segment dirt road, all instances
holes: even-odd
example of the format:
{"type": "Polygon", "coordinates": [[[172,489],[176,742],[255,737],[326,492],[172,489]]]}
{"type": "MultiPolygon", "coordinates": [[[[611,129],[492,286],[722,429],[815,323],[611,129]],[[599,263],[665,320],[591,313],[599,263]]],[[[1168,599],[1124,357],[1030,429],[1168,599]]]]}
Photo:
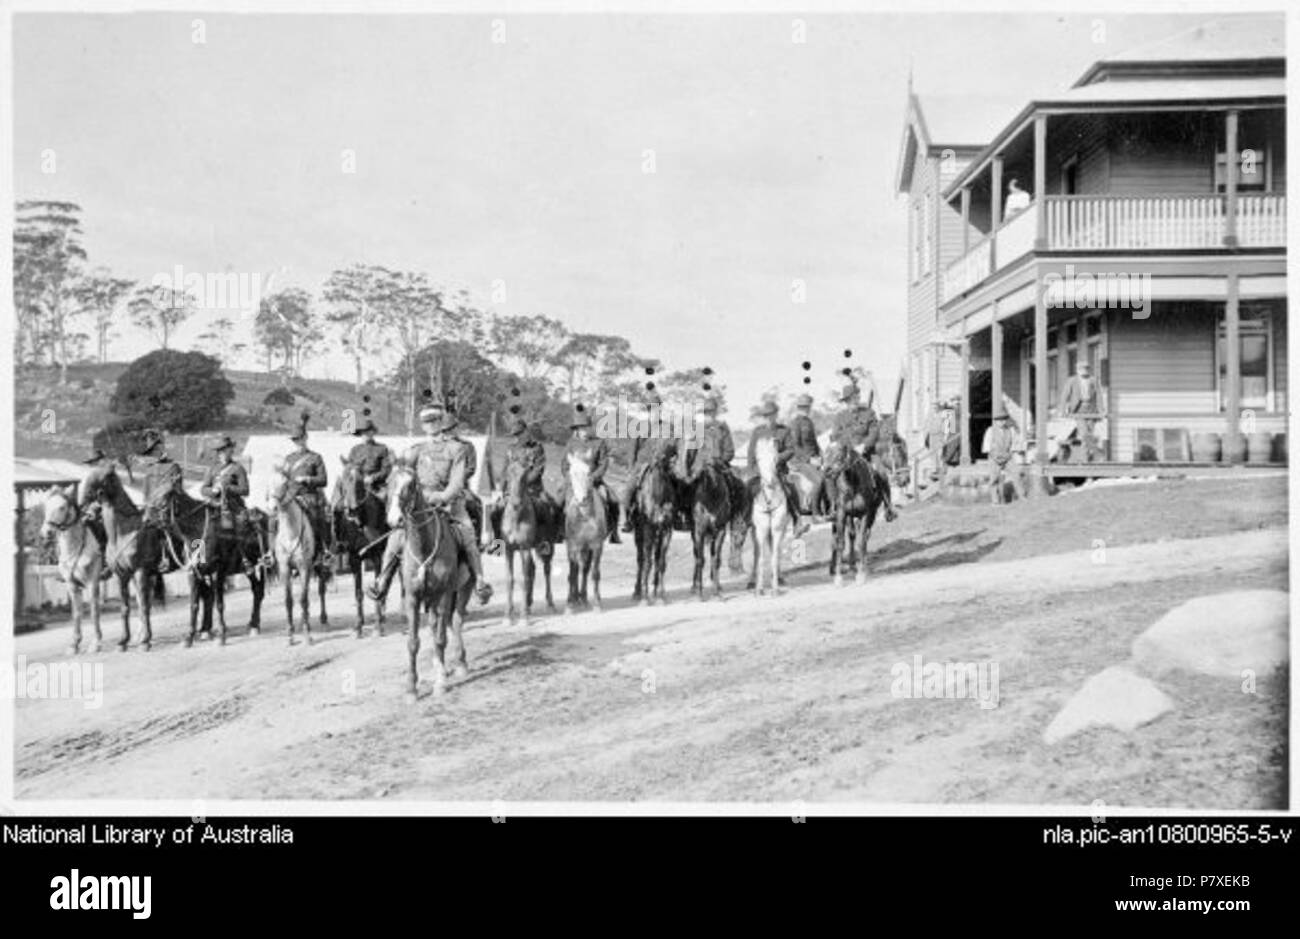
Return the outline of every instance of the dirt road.
{"type": "MultiPolygon", "coordinates": [[[[836,588],[825,579],[825,533],[810,535],[783,597],[754,600],[732,580],[725,601],[694,602],[678,591],[665,608],[627,605],[627,549],[610,557],[607,613],[539,617],[529,630],[501,623],[498,601],[473,617],[465,633],[473,672],[445,696],[406,703],[403,692],[405,637],[354,640],[343,619],[345,592],[330,594],[337,625],[314,648],[286,648],[280,626],[249,640],[240,628],[229,646],[178,647],[179,627],[163,624],[155,651],[82,657],[104,665],[104,705],[88,710],[79,702],[19,700],[16,710],[16,798],[552,800],[1071,804],[1236,808],[1283,806],[1287,734],[1284,674],[1243,695],[1236,683],[1181,677],[1167,687],[1180,709],[1131,735],[1094,729],[1049,749],[1040,732],[1086,676],[1126,658],[1131,640],[1167,609],[1186,597],[1223,590],[1287,586],[1286,499],[1261,481],[1242,493],[1226,483],[1184,484],[1134,494],[1080,493],[1008,507],[915,507],[894,526],[878,528],[879,550],[868,585],[836,588]],[[898,698],[897,670],[919,656],[926,662],[997,663],[997,707],[983,707],[974,699],[898,698]],[[1127,499],[1183,538],[1153,542],[1151,522],[1121,509],[1127,499]]],[[[50,630],[21,638],[17,649],[32,661],[52,660],[66,642],[66,630],[50,630]]],[[[688,581],[686,539],[674,540],[673,585],[688,581]]],[[[268,609],[268,622],[282,622],[278,595],[268,609]]]]}

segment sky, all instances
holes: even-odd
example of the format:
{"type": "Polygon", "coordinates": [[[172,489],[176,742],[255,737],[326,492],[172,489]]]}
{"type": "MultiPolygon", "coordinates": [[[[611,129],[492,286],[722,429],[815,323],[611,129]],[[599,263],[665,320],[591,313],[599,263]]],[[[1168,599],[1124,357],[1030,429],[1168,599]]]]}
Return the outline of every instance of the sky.
{"type": "MultiPolygon", "coordinates": [[[[790,15],[436,15],[358,15],[26,14],[14,15],[14,195],[79,203],[89,263],[147,283],[158,273],[243,273],[316,292],[331,270],[360,262],[425,272],[436,285],[466,289],[485,311],[553,315],[575,331],[623,334],[637,352],[674,368],[711,367],[737,412],[769,390],[801,391],[806,360],[818,396],[837,386],[846,350],[886,386],[896,381],[906,352],[906,214],[894,182],[910,71],[918,94],[1022,95],[1069,86],[1094,60],[1214,18],[1208,14],[1103,17],[1019,14],[807,14],[800,43],[790,15]]],[[[306,364],[307,375],[352,377],[350,362],[334,343],[306,364]]],[[[146,334],[125,326],[110,347],[110,358],[131,359],[151,348],[146,334]]],[[[202,313],[180,331],[173,345],[187,347],[218,313],[202,313]]]]}

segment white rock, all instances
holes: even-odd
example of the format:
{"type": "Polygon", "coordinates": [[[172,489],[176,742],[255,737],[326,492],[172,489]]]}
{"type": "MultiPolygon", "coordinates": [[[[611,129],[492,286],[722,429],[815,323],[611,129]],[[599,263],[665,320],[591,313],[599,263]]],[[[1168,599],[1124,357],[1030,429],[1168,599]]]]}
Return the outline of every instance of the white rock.
{"type": "Polygon", "coordinates": [[[1051,745],[1091,726],[1109,726],[1128,733],[1174,708],[1174,702],[1149,680],[1138,675],[1125,665],[1110,667],[1086,680],[1080,690],[1074,694],[1045,730],[1044,741],[1051,745]]]}
{"type": "Polygon", "coordinates": [[[1288,660],[1289,593],[1276,590],[1252,590],[1231,592],[1195,598],[1169,611],[1134,641],[1132,648],[1134,662],[1146,673],[1157,676],[1178,669],[1219,677],[1240,678],[1246,669],[1258,676],[1266,675],[1288,660]]]}

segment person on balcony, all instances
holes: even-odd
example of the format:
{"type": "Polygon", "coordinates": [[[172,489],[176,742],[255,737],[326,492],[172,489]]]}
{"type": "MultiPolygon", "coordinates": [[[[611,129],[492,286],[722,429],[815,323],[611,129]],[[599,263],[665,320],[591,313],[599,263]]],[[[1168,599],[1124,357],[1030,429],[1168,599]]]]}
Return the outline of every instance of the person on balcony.
{"type": "Polygon", "coordinates": [[[1004,220],[1008,220],[1028,208],[1031,203],[1031,195],[1021,188],[1017,179],[1011,178],[1008,183],[1008,191],[1004,205],[1004,220]]]}
{"type": "Polygon", "coordinates": [[[1077,364],[1076,375],[1070,377],[1065,386],[1062,397],[1061,411],[1063,415],[1075,417],[1085,451],[1086,462],[1093,462],[1098,453],[1095,432],[1100,412],[1099,402],[1100,398],[1098,382],[1092,377],[1090,365],[1087,361],[1082,360],[1077,364]]]}

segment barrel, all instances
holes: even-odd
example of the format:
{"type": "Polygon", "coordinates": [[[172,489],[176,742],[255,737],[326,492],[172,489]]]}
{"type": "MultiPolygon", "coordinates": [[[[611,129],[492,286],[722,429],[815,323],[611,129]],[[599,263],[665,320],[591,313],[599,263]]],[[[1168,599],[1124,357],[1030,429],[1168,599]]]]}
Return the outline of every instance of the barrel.
{"type": "Polygon", "coordinates": [[[1242,463],[1246,461],[1247,453],[1247,442],[1246,435],[1237,434],[1234,443],[1232,438],[1225,436],[1222,442],[1222,450],[1220,461],[1224,463],[1242,463]]]}
{"type": "Polygon", "coordinates": [[[1216,433],[1192,433],[1190,439],[1191,455],[1193,462],[1199,462],[1218,463],[1221,458],[1221,436],[1216,433]]]}
{"type": "Polygon", "coordinates": [[[1267,463],[1272,461],[1272,434],[1267,432],[1257,432],[1246,435],[1247,453],[1246,462],[1253,464],[1267,463]]]}
{"type": "Polygon", "coordinates": [[[1273,435],[1273,461],[1284,464],[1288,462],[1287,449],[1287,435],[1284,431],[1273,435]]]}

